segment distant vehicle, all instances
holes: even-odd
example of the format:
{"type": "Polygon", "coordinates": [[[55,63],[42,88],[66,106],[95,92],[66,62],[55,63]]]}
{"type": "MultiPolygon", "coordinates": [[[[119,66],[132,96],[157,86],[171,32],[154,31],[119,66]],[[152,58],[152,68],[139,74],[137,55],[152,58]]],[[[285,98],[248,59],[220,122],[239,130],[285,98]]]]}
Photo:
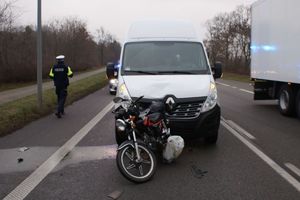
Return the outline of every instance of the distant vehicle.
{"type": "Polygon", "coordinates": [[[300,28],[298,20],[300,17],[299,7],[300,9],[300,0],[289,0],[288,2],[281,0],[260,0],[252,5],[252,12],[251,57],[251,76],[254,81],[254,100],[263,100],[278,99],[278,107],[281,113],[288,116],[297,115],[300,119],[300,53],[299,49],[300,39],[300,28]]]}
{"type": "MultiPolygon", "coordinates": [[[[132,24],[129,30],[127,38],[122,46],[121,61],[120,59],[121,66],[118,72],[118,83],[117,96],[123,99],[130,99],[134,100],[140,96],[145,95],[145,97],[138,103],[146,108],[154,100],[163,102],[169,110],[167,117],[170,123],[171,134],[184,136],[192,138],[204,138],[207,143],[216,143],[218,138],[218,131],[220,123],[220,108],[218,103],[216,86],[214,79],[222,76],[221,64],[215,65],[212,72],[203,43],[199,39],[192,24],[182,21],[148,21],[140,21],[132,24]]],[[[116,139],[119,145],[122,140],[123,132],[116,129],[116,139]]]]}
{"type": "Polygon", "coordinates": [[[107,75],[109,80],[109,93],[112,95],[116,95],[117,88],[118,82],[117,77],[116,79],[117,75],[119,66],[120,68],[120,64],[119,62],[117,63],[107,63],[106,70],[108,71],[105,73],[109,74],[113,74],[110,76],[107,75]]]}

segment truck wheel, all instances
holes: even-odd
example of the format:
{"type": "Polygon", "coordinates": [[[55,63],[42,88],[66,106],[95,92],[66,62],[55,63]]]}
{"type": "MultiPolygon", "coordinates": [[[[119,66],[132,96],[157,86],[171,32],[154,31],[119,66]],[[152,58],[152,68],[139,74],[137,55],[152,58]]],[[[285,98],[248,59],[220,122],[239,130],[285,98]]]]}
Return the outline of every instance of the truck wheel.
{"type": "Polygon", "coordinates": [[[295,105],[296,105],[296,112],[299,119],[300,119],[300,90],[299,88],[297,93],[295,105]]]}
{"type": "Polygon", "coordinates": [[[280,111],[282,115],[290,116],[294,114],[295,110],[295,96],[293,90],[287,85],[283,85],[280,90],[279,92],[278,105],[280,111]]]}
{"type": "Polygon", "coordinates": [[[218,130],[217,132],[211,135],[204,138],[205,143],[208,144],[216,144],[216,143],[218,139],[218,130]]]}

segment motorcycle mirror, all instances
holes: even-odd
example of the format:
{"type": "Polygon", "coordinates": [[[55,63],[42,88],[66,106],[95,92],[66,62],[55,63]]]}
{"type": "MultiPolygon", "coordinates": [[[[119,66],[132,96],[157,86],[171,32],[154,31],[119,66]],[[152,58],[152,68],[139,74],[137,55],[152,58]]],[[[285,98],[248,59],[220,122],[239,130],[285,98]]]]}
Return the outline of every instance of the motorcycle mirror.
{"type": "Polygon", "coordinates": [[[115,97],[113,100],[114,103],[118,103],[122,102],[123,99],[120,97],[115,97]]]}

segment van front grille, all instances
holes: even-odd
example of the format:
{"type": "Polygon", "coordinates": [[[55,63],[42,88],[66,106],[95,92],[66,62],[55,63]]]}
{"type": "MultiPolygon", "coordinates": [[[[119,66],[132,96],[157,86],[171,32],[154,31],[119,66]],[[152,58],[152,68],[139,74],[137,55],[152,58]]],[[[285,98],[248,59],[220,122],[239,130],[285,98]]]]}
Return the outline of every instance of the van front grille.
{"type": "MultiPolygon", "coordinates": [[[[203,96],[205,97],[185,98],[176,98],[175,103],[176,101],[176,106],[173,108],[172,112],[167,112],[166,115],[170,120],[174,119],[175,120],[179,119],[177,120],[183,119],[181,120],[190,119],[194,119],[198,117],[199,117],[202,107],[207,98],[207,97],[203,96]]],[[[141,107],[141,111],[149,107],[152,101],[161,101],[165,102],[166,98],[164,99],[143,99],[138,103],[141,107]]],[[[137,98],[133,98],[134,101],[137,98]]]]}
{"type": "Polygon", "coordinates": [[[197,118],[200,114],[204,101],[200,101],[198,102],[180,103],[178,103],[171,113],[167,113],[168,118],[171,119],[192,119],[197,118]]]}

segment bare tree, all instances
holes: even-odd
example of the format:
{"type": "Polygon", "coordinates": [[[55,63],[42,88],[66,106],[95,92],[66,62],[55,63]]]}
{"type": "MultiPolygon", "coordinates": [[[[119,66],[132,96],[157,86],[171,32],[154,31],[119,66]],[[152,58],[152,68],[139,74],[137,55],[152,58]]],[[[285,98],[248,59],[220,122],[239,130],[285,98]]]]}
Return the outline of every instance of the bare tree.
{"type": "Polygon", "coordinates": [[[114,49],[114,52],[116,52],[116,54],[119,54],[121,49],[120,45],[112,34],[108,32],[102,27],[96,31],[97,32],[96,39],[99,51],[99,56],[101,64],[104,65],[105,62],[117,60],[119,57],[119,55],[111,55],[115,53],[110,52],[110,50],[114,49]],[[117,42],[117,46],[116,44],[117,42]]]}
{"type": "MultiPolygon", "coordinates": [[[[102,28],[96,38],[87,31],[87,24],[83,21],[75,17],[71,17],[60,20],[54,20],[43,26],[43,74],[46,78],[51,66],[55,63],[55,57],[60,54],[64,54],[66,57],[66,62],[76,71],[84,70],[90,68],[103,66],[104,62],[117,60],[121,49],[120,45],[113,35],[106,31],[102,28]],[[103,49],[103,55],[99,57],[99,49],[103,49]]],[[[36,27],[32,26],[14,26],[15,15],[13,14],[12,1],[9,3],[0,3],[0,83],[6,82],[27,81],[32,81],[36,79],[36,27]]]]}
{"type": "Polygon", "coordinates": [[[243,6],[238,6],[233,12],[227,13],[223,13],[218,15],[206,23],[207,27],[207,39],[205,40],[205,44],[210,53],[211,57],[210,58],[212,62],[218,61],[222,61],[225,65],[225,69],[242,73],[249,73],[250,57],[250,34],[251,30],[250,23],[250,8],[243,6]]]}

